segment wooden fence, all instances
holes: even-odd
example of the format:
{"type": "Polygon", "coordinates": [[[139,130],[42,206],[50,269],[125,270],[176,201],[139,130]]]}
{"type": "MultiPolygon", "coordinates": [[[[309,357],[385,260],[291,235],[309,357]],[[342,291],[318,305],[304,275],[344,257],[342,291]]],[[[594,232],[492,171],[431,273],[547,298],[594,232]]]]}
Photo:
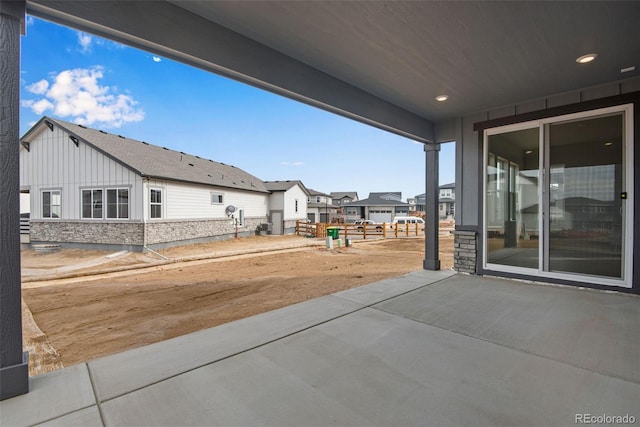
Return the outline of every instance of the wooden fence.
{"type": "Polygon", "coordinates": [[[379,224],[340,224],[312,223],[296,221],[296,235],[309,237],[324,238],[327,236],[327,228],[338,228],[338,236],[344,238],[357,236],[365,239],[373,237],[376,238],[393,238],[417,236],[424,230],[424,224],[389,224],[385,223],[379,224]]]}

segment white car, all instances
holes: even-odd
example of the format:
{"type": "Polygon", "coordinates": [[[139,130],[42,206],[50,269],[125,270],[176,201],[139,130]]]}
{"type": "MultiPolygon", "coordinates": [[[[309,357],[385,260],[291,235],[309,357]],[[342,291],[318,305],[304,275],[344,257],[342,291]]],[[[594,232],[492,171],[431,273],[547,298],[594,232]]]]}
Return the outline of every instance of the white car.
{"type": "Polygon", "coordinates": [[[375,222],[376,221],[370,220],[358,220],[353,223],[359,227],[357,227],[358,231],[363,231],[365,224],[367,228],[368,229],[373,228],[373,226],[375,226],[375,230],[378,231],[382,231],[382,225],[375,222]]]}

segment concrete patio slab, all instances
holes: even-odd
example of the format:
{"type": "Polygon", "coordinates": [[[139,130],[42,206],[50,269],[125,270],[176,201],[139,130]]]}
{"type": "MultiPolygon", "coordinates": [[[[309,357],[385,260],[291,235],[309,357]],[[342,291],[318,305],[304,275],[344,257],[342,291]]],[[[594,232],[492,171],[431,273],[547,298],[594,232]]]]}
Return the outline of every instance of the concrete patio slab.
{"type": "Polygon", "coordinates": [[[89,366],[98,398],[100,402],[154,383],[254,348],[362,308],[361,305],[331,296],[326,296],[216,327],[89,362],[89,366]]]}
{"type": "Polygon", "coordinates": [[[372,284],[350,289],[336,293],[335,296],[349,300],[364,305],[371,305],[425,286],[455,275],[455,271],[451,270],[430,271],[420,270],[400,276],[380,281],[372,284]]]}
{"type": "Polygon", "coordinates": [[[507,348],[367,308],[246,353],[193,371],[103,403],[102,409],[107,425],[140,425],[173,426],[177,425],[296,426],[355,425],[387,426],[527,425],[572,425],[578,412],[625,414],[636,408],[640,385],[507,348]]]}
{"type": "Polygon", "coordinates": [[[439,272],[420,271],[170,340],[68,368],[32,379],[32,393],[0,402],[0,425],[90,426],[95,425],[133,426],[146,425],[312,426],[343,425],[401,426],[520,425],[550,426],[575,425],[577,415],[618,416],[640,421],[639,347],[636,342],[640,325],[638,296],[572,288],[524,284],[519,282],[439,272]]]}
{"type": "Polygon", "coordinates": [[[30,393],[0,402],[0,426],[4,427],[37,424],[96,404],[95,399],[87,367],[84,363],[61,370],[55,371],[39,376],[30,379],[30,393]]]}
{"type": "Polygon", "coordinates": [[[77,411],[45,423],[38,424],[39,427],[101,427],[104,425],[99,412],[97,405],[77,411]]]}
{"type": "Polygon", "coordinates": [[[565,287],[526,283],[501,279],[473,277],[459,275],[376,305],[378,309],[455,332],[549,358],[597,372],[640,383],[640,297],[632,295],[565,287]]]}

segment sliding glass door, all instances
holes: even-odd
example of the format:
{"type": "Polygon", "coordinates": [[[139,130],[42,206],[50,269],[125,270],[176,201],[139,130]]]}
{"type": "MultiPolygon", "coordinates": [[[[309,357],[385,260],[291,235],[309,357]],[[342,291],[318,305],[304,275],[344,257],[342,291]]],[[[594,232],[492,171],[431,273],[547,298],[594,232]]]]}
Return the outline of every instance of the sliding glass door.
{"type": "Polygon", "coordinates": [[[530,128],[491,135],[488,139],[488,152],[486,202],[486,227],[487,257],[489,263],[538,269],[539,259],[539,211],[538,207],[539,177],[539,137],[537,128],[530,128]]]}
{"type": "Polygon", "coordinates": [[[485,167],[484,268],[630,287],[630,238],[632,226],[631,193],[631,129],[628,125],[631,115],[631,106],[607,109],[495,129],[485,130],[485,167]]]}

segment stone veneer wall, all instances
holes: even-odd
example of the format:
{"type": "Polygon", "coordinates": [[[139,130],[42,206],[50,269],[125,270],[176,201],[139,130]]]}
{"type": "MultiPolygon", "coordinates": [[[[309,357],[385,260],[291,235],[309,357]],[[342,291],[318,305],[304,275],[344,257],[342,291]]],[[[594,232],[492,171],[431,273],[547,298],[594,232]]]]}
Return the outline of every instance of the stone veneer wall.
{"type": "MultiPolygon", "coordinates": [[[[218,236],[231,236],[235,234],[235,228],[230,219],[219,219],[213,220],[202,219],[198,220],[154,221],[146,223],[146,245],[154,245],[184,241],[194,241],[202,239],[214,238],[218,236]]],[[[239,233],[254,233],[260,224],[267,222],[266,216],[262,218],[245,218],[245,225],[237,228],[239,233]]]]}
{"type": "Polygon", "coordinates": [[[454,231],[454,268],[457,272],[476,274],[477,252],[477,233],[473,231],[454,231]]]}
{"type": "Polygon", "coordinates": [[[286,234],[294,234],[296,229],[296,222],[300,220],[285,220],[284,222],[283,229],[283,233],[286,234]]]}
{"type": "Polygon", "coordinates": [[[132,246],[142,246],[144,243],[143,226],[143,222],[93,221],[53,221],[31,221],[30,226],[30,238],[32,242],[70,243],[81,244],[115,245],[132,246]]]}

